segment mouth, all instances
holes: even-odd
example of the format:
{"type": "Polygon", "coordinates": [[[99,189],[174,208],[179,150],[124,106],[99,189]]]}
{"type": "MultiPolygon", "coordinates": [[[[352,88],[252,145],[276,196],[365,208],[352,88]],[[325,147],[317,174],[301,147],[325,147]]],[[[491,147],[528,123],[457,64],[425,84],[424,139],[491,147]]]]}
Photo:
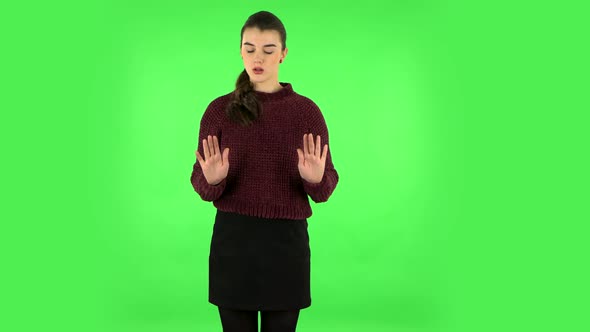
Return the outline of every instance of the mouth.
{"type": "Polygon", "coordinates": [[[254,74],[259,75],[263,73],[264,71],[264,69],[260,67],[254,67],[252,70],[254,74]]]}

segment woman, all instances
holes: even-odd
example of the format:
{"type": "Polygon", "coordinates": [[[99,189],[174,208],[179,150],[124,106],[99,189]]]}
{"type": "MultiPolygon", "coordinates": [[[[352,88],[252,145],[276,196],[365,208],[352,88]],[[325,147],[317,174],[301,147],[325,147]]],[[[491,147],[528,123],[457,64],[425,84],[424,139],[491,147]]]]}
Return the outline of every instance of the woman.
{"type": "Polygon", "coordinates": [[[242,28],[240,49],[245,69],[238,77],[235,90],[212,101],[201,118],[198,147],[191,177],[192,186],[204,201],[212,201],[217,210],[209,255],[209,302],[218,306],[224,331],[258,331],[258,311],[261,311],[261,331],[295,331],[300,309],[311,306],[310,283],[310,253],[307,218],[312,214],[308,196],[315,202],[326,202],[335,188],[339,178],[328,150],[328,130],[322,114],[313,100],[295,93],[290,83],[278,82],[278,68],[287,55],[285,28],[280,20],[270,12],[262,11],[250,16],[242,28]]]}

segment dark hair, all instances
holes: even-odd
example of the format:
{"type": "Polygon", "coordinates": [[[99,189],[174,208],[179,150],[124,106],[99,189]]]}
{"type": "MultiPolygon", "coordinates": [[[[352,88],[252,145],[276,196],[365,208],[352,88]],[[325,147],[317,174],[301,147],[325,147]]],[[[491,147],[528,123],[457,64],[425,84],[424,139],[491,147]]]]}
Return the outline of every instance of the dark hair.
{"type": "MultiPolygon", "coordinates": [[[[261,115],[262,108],[254,92],[254,87],[245,68],[238,77],[236,83],[236,87],[232,94],[226,110],[227,115],[231,120],[246,126],[250,124],[261,115]]],[[[267,11],[260,11],[251,15],[247,20],[241,30],[240,45],[241,46],[244,30],[247,28],[255,27],[261,30],[277,30],[281,38],[282,48],[283,52],[286,47],[286,31],[283,24],[277,16],[267,11]]]]}

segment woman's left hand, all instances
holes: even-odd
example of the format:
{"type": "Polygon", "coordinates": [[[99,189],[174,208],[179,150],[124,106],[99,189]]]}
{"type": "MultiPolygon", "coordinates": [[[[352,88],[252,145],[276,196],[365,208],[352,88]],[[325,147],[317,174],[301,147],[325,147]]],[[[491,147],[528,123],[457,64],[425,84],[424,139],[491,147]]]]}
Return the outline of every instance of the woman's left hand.
{"type": "Polygon", "coordinates": [[[318,134],[315,145],[312,133],[303,135],[303,144],[304,150],[302,151],[298,147],[297,151],[299,159],[298,162],[298,167],[301,177],[308,182],[313,183],[320,183],[324,174],[326,159],[328,150],[328,145],[324,144],[323,153],[321,150],[321,139],[318,134]]]}

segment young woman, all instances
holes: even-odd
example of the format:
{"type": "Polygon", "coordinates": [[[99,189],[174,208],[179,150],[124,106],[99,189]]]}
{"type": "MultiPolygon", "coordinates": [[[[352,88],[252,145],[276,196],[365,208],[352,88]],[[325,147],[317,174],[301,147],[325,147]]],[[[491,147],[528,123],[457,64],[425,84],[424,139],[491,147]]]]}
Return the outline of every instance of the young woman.
{"type": "Polygon", "coordinates": [[[328,147],[328,131],[322,112],[312,100],[296,93],[291,84],[278,81],[278,71],[287,54],[285,29],[281,21],[270,12],[262,11],[249,16],[241,31],[240,52],[245,69],[238,77],[235,90],[212,101],[201,118],[198,147],[191,177],[193,187],[203,200],[212,202],[217,209],[210,248],[209,265],[209,302],[218,305],[223,331],[257,331],[260,310],[262,331],[295,331],[300,309],[311,306],[310,281],[310,252],[307,220],[312,214],[308,196],[315,202],[326,202],[336,187],[339,177],[334,167],[328,147]]]}

